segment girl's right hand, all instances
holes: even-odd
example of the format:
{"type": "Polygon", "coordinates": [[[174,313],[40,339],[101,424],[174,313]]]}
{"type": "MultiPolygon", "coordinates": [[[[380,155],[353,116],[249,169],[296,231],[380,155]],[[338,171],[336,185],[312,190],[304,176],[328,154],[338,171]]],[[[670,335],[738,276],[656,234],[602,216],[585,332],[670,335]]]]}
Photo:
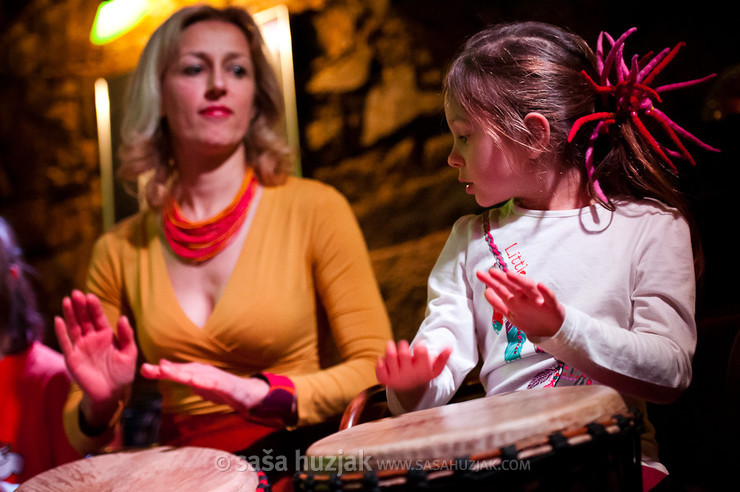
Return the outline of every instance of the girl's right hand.
{"type": "Polygon", "coordinates": [[[376,366],[376,375],[379,382],[387,387],[397,391],[408,391],[420,388],[438,376],[442,371],[452,351],[449,347],[444,349],[437,357],[431,357],[426,346],[422,341],[416,344],[412,352],[407,341],[401,339],[397,346],[392,341],[388,341],[385,357],[380,357],[376,366]]]}
{"type": "MultiPolygon", "coordinates": [[[[86,295],[79,291],[73,291],[71,297],[65,297],[62,303],[63,318],[57,316],[54,321],[55,331],[70,374],[85,394],[88,409],[93,413],[108,413],[117,407],[118,401],[124,399],[134,379],[137,359],[137,350],[132,329],[126,317],[122,315],[117,324],[117,339],[103,312],[99,299],[93,294],[86,295]]],[[[85,415],[93,421],[106,420],[107,415],[85,415]]]]}

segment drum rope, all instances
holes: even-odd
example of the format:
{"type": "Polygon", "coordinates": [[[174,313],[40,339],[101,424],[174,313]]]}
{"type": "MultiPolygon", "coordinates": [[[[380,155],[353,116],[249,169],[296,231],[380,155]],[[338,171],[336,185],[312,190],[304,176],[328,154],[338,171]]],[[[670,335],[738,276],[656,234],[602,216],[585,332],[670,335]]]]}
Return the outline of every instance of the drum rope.
{"type": "MultiPolygon", "coordinates": [[[[306,492],[341,492],[347,490],[360,490],[364,492],[441,490],[450,491],[463,484],[469,488],[478,485],[483,486],[493,480],[511,478],[512,474],[505,469],[491,465],[507,461],[527,461],[534,467],[524,473],[528,475],[535,474],[536,470],[553,468],[550,459],[567,456],[566,461],[576,455],[588,460],[604,452],[616,453],[618,449],[629,451],[630,456],[609,456],[610,461],[622,459],[626,468],[640,461],[639,437],[642,430],[642,416],[638,409],[630,408],[626,414],[617,414],[603,420],[592,422],[581,427],[565,429],[551,434],[538,443],[531,443],[525,448],[518,449],[516,444],[504,446],[495,451],[447,460],[440,469],[413,467],[408,469],[382,470],[372,470],[361,473],[334,473],[322,475],[311,472],[298,472],[294,477],[295,490],[306,492]]],[[[537,476],[531,475],[531,479],[538,480],[537,476]]]]}

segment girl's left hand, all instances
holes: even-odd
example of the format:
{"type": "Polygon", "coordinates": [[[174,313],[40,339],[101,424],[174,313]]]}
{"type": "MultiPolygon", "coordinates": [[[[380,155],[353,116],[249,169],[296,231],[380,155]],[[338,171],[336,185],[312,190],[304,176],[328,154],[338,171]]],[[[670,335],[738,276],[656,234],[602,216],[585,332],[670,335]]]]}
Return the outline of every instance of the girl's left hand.
{"type": "Polygon", "coordinates": [[[188,363],[176,363],[162,359],[158,365],[143,363],[140,371],[143,377],[154,379],[165,379],[184,384],[190,386],[196,394],[207,400],[220,404],[226,404],[242,415],[249,416],[249,411],[261,403],[269,391],[269,385],[263,380],[256,378],[243,378],[227,372],[210,365],[196,362],[188,363]]]}
{"type": "Polygon", "coordinates": [[[523,331],[528,337],[549,337],[554,335],[559,329],[565,317],[565,308],[557,300],[553,292],[543,284],[534,282],[525,276],[510,272],[503,272],[496,268],[492,268],[487,272],[481,271],[477,272],[477,277],[486,284],[485,298],[493,306],[494,310],[501,312],[519,329],[523,331]]]}

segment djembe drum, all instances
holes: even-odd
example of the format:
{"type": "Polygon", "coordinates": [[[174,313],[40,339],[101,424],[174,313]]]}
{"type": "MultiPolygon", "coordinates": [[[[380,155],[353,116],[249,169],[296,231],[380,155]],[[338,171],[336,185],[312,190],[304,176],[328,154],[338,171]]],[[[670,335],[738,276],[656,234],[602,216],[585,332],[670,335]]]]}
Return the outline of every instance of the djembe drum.
{"type": "Polygon", "coordinates": [[[457,491],[496,490],[583,490],[606,491],[641,490],[640,444],[641,416],[627,407],[620,394],[607,386],[592,385],[526,390],[456,403],[359,424],[317,441],[309,447],[300,471],[294,477],[295,491],[392,490],[434,490],[457,491]]]}
{"type": "Polygon", "coordinates": [[[115,452],[82,459],[53,468],[34,477],[20,485],[17,492],[140,491],[164,492],[176,491],[254,492],[267,486],[261,476],[245,461],[232,454],[223,451],[198,447],[155,447],[146,449],[115,452]]]}

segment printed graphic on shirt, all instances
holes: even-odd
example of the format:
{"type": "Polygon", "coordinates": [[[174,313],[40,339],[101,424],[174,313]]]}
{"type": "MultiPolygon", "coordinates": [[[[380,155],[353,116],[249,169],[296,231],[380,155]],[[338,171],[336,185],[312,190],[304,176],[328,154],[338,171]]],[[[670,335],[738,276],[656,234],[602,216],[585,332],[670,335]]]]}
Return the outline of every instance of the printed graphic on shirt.
{"type": "Polygon", "coordinates": [[[504,358],[507,363],[520,358],[523,344],[527,339],[525,334],[520,330],[510,323],[510,322],[507,318],[505,322],[507,338],[507,344],[504,358]]]}
{"type": "Polygon", "coordinates": [[[505,253],[508,260],[508,262],[516,274],[526,275],[526,269],[528,265],[524,259],[523,260],[522,254],[519,250],[518,243],[514,243],[505,249],[505,253]]]}
{"type": "Polygon", "coordinates": [[[527,339],[525,334],[515,326],[506,318],[500,313],[493,309],[492,320],[492,328],[498,336],[504,326],[507,342],[504,354],[504,361],[508,363],[521,358],[521,354],[522,348],[527,339]]]}
{"type": "Polygon", "coordinates": [[[542,371],[533,378],[528,385],[528,389],[544,387],[588,385],[594,384],[592,380],[574,367],[568,365],[561,361],[554,359],[555,365],[551,368],[542,371]]]}
{"type": "Polygon", "coordinates": [[[505,327],[505,332],[507,339],[507,343],[504,355],[504,359],[507,363],[520,358],[523,345],[527,340],[526,335],[509,321],[508,319],[502,316],[494,310],[492,318],[492,328],[497,335],[501,333],[502,327],[505,327]]]}
{"type": "MultiPolygon", "coordinates": [[[[521,356],[522,347],[526,340],[526,335],[513,325],[509,320],[504,318],[501,314],[493,310],[492,319],[492,328],[498,336],[504,326],[507,339],[507,343],[504,354],[504,359],[506,363],[519,359],[521,356]]],[[[491,268],[498,268],[505,272],[508,271],[507,262],[494,240],[490,228],[488,214],[484,214],[484,239],[487,243],[495,261],[491,268]]],[[[522,258],[521,254],[516,247],[518,243],[514,243],[505,250],[507,258],[518,274],[526,274],[526,263],[522,258]]]]}
{"type": "MultiPolygon", "coordinates": [[[[488,212],[483,217],[483,226],[484,238],[494,258],[493,268],[497,268],[505,272],[509,271],[509,265],[517,274],[526,275],[528,265],[516,241],[503,250],[503,254],[494,240],[490,227],[488,212]]],[[[581,372],[554,358],[554,366],[537,374],[529,383],[528,388],[583,385],[591,385],[593,381],[581,372]]],[[[503,315],[493,310],[492,319],[492,327],[497,336],[505,326],[507,341],[504,353],[504,361],[508,363],[521,358],[522,348],[527,339],[525,334],[515,326],[503,315]]],[[[535,346],[535,353],[545,353],[540,348],[535,346]]]]}
{"type": "Polygon", "coordinates": [[[520,358],[523,345],[527,340],[526,335],[498,312],[494,310],[492,318],[492,327],[497,336],[501,331],[504,326],[507,339],[507,343],[504,355],[504,359],[507,363],[520,358]]]}

